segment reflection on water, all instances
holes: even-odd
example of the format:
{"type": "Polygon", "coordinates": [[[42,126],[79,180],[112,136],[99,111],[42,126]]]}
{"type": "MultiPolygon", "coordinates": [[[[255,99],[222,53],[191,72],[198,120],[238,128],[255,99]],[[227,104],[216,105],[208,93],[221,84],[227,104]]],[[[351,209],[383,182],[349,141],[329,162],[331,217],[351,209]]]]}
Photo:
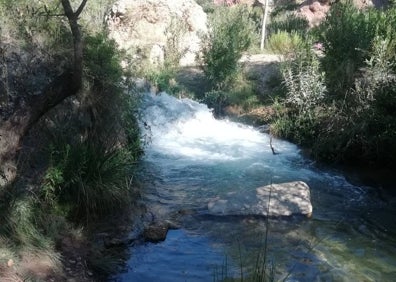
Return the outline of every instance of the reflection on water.
{"type": "Polygon", "coordinates": [[[269,219],[267,259],[275,264],[277,278],[288,277],[286,281],[392,281],[396,275],[396,230],[395,205],[390,201],[382,201],[373,188],[351,184],[338,172],[317,167],[310,161],[302,156],[295,145],[281,140],[274,140],[273,145],[279,154],[273,156],[269,144],[269,137],[253,128],[224,120],[215,120],[206,106],[187,99],[178,100],[165,94],[155,96],[146,95],[141,114],[146,125],[145,137],[151,139],[141,166],[140,179],[145,185],[144,197],[147,205],[158,217],[171,218],[180,210],[192,210],[196,212],[178,218],[182,230],[172,231],[165,242],[158,244],[148,244],[132,247],[128,271],[116,277],[120,281],[212,281],[214,266],[222,265],[225,256],[231,258],[229,265],[240,269],[242,256],[242,267],[245,273],[254,265],[258,253],[262,252],[267,225],[264,218],[244,216],[213,216],[208,213],[207,206],[210,201],[217,198],[229,198],[236,194],[236,204],[242,208],[252,203],[249,195],[258,187],[272,183],[301,180],[306,182],[311,188],[311,199],[314,209],[312,219],[295,218],[269,219]]]}

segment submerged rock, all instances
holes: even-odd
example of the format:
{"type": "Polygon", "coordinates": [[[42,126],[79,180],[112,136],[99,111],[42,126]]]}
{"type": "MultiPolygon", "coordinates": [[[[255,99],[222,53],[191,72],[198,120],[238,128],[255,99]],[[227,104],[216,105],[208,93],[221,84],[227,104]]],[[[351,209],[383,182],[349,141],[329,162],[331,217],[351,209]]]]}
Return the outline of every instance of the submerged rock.
{"type": "Polygon", "coordinates": [[[277,216],[304,215],[311,218],[312,212],[312,205],[310,199],[310,188],[305,182],[299,181],[285,183],[268,185],[256,189],[258,201],[257,208],[262,210],[262,215],[277,216]]]}
{"type": "Polygon", "coordinates": [[[165,240],[169,229],[169,224],[167,223],[154,223],[144,229],[143,235],[144,241],[149,242],[157,243],[165,240]]]}
{"type": "Polygon", "coordinates": [[[298,181],[297,181],[278,184],[273,184],[257,188],[254,195],[245,192],[242,194],[235,194],[228,198],[216,198],[208,203],[208,209],[210,214],[221,215],[251,215],[276,217],[298,215],[303,215],[311,218],[313,208],[310,199],[310,187],[304,182],[298,181]]]}

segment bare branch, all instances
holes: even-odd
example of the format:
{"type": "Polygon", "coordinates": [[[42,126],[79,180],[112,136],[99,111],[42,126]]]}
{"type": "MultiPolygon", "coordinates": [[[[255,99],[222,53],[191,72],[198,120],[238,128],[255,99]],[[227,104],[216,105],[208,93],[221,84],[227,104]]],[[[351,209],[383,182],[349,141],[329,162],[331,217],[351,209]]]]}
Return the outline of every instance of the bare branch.
{"type": "Polygon", "coordinates": [[[75,13],[75,17],[76,15],[77,19],[83,10],[88,0],[83,0],[79,7],[75,13]]]}

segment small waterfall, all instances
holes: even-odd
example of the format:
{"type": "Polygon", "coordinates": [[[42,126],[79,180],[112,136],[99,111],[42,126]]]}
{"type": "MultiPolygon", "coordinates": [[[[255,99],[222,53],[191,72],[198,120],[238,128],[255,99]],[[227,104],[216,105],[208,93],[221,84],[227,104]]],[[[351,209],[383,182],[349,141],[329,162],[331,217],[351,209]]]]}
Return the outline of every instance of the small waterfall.
{"type": "MultiPolygon", "coordinates": [[[[310,186],[312,203],[314,207],[313,218],[304,220],[275,220],[270,222],[268,255],[277,264],[277,275],[281,278],[283,274],[291,273],[288,281],[389,281],[390,277],[396,277],[396,248],[390,232],[383,227],[393,220],[391,216],[378,218],[376,214],[393,214],[396,208],[382,204],[372,193],[370,187],[360,187],[350,184],[342,174],[332,169],[319,168],[310,160],[301,155],[298,147],[286,141],[274,139],[272,143],[278,154],[274,155],[271,150],[269,136],[255,128],[226,120],[216,120],[207,106],[189,99],[178,99],[163,93],[156,95],[147,94],[143,96],[140,113],[143,138],[147,141],[146,152],[141,164],[139,177],[144,186],[144,200],[151,211],[164,218],[181,210],[192,210],[201,211],[207,209],[208,203],[230,201],[235,209],[245,209],[254,203],[256,188],[273,183],[293,181],[304,181],[310,186]],[[377,226],[372,224],[381,221],[377,226]]],[[[231,254],[231,258],[240,256],[235,251],[236,241],[246,252],[248,265],[250,257],[254,261],[254,253],[262,247],[260,243],[266,228],[262,220],[255,218],[237,218],[205,217],[198,214],[184,217],[180,230],[171,233],[170,239],[161,244],[147,244],[135,247],[128,263],[132,270],[119,276],[119,281],[212,281],[215,266],[223,265],[222,254],[231,254]]]]}

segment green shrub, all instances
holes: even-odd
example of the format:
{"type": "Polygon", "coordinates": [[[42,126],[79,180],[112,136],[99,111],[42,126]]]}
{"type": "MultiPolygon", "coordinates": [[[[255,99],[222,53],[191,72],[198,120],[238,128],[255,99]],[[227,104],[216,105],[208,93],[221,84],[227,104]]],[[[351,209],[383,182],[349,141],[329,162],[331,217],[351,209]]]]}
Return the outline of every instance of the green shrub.
{"type": "Polygon", "coordinates": [[[319,34],[318,40],[324,44],[325,55],[323,59],[323,66],[326,73],[330,92],[339,95],[344,96],[345,92],[353,88],[356,75],[360,68],[364,66],[365,62],[370,57],[370,50],[375,36],[379,36],[383,38],[390,35],[391,26],[396,26],[396,18],[394,10],[383,11],[374,9],[363,10],[359,10],[351,3],[343,3],[339,2],[331,7],[331,9],[325,21],[321,24],[316,32],[319,34]]]}
{"type": "Polygon", "coordinates": [[[205,95],[203,101],[208,107],[213,109],[216,116],[217,115],[218,116],[223,114],[223,109],[230,104],[228,94],[227,92],[220,90],[212,90],[210,91],[205,93],[205,95]]]}
{"type": "Polygon", "coordinates": [[[203,63],[202,65],[205,75],[210,82],[213,88],[225,90],[232,84],[232,81],[239,69],[239,64],[238,62],[241,57],[243,52],[248,49],[254,39],[254,32],[255,28],[253,23],[249,17],[249,12],[247,8],[241,6],[229,8],[225,7],[219,7],[210,19],[210,26],[208,35],[203,37],[203,46],[202,50],[203,58],[203,63]]]}
{"type": "Polygon", "coordinates": [[[390,141],[396,137],[396,119],[395,115],[396,107],[396,69],[395,65],[396,51],[396,33],[391,27],[396,25],[396,10],[392,8],[385,10],[358,10],[349,4],[338,4],[333,7],[329,16],[321,28],[322,33],[320,39],[324,41],[325,55],[323,62],[329,93],[335,93],[339,96],[327,95],[327,110],[321,124],[321,129],[313,149],[314,154],[323,159],[341,161],[357,161],[364,160],[368,163],[383,165],[396,163],[396,146],[390,141]]]}
{"type": "Polygon", "coordinates": [[[289,33],[285,31],[279,31],[275,33],[270,35],[268,39],[267,45],[269,50],[276,54],[282,54],[280,55],[290,56],[299,51],[299,50],[303,44],[303,40],[301,36],[298,34],[294,32],[293,33],[289,33]]]}
{"type": "Polygon", "coordinates": [[[213,1],[211,0],[196,0],[197,4],[200,5],[206,14],[210,14],[214,12],[216,8],[216,7],[213,1]]]}
{"type": "Polygon", "coordinates": [[[118,88],[122,76],[121,61],[121,54],[117,47],[116,42],[108,37],[106,33],[101,32],[94,35],[87,36],[85,40],[84,59],[84,63],[86,71],[86,75],[94,84],[109,88],[107,87],[118,88]]]}
{"type": "Polygon", "coordinates": [[[242,106],[245,111],[249,111],[251,109],[255,106],[259,104],[259,99],[258,99],[255,87],[255,82],[246,78],[246,74],[243,72],[239,72],[236,76],[234,80],[232,89],[227,91],[229,104],[242,106]]]}
{"type": "Polygon", "coordinates": [[[280,5],[275,5],[271,13],[271,18],[275,18],[283,14],[288,14],[289,12],[293,12],[300,7],[300,4],[296,2],[288,1],[282,1],[285,2],[280,5]]]}
{"type": "Polygon", "coordinates": [[[325,74],[321,72],[319,60],[309,49],[297,53],[295,59],[283,63],[281,70],[283,78],[283,82],[287,90],[286,103],[300,115],[311,115],[316,107],[320,106],[327,92],[325,81],[325,74]]]}
{"type": "Polygon", "coordinates": [[[268,34],[272,34],[284,31],[284,32],[293,33],[297,33],[301,35],[303,35],[308,30],[309,24],[308,26],[308,21],[304,18],[297,16],[294,14],[289,14],[287,13],[281,16],[275,17],[271,20],[271,22],[267,25],[268,34]]]}
{"type": "Polygon", "coordinates": [[[91,84],[84,101],[85,105],[88,109],[90,122],[89,134],[88,138],[100,140],[106,149],[111,148],[117,143],[127,146],[128,150],[133,153],[135,160],[141,154],[141,150],[138,126],[134,113],[137,105],[137,100],[133,92],[127,90],[130,85],[127,85],[129,77],[123,77],[126,73],[121,67],[121,59],[124,54],[118,50],[115,41],[108,38],[106,33],[102,32],[91,36],[87,36],[84,56],[85,70],[85,74],[89,83],[91,84]]]}
{"type": "Polygon", "coordinates": [[[309,41],[300,48],[293,58],[282,63],[281,68],[283,83],[286,92],[286,96],[280,105],[278,105],[277,116],[272,126],[272,132],[276,135],[292,140],[299,144],[310,146],[315,141],[320,128],[320,123],[322,119],[322,112],[327,91],[325,80],[325,74],[321,71],[319,58],[312,52],[309,41]],[[287,110],[281,109],[286,108],[287,110]]]}
{"type": "Polygon", "coordinates": [[[165,68],[178,68],[180,63],[181,59],[189,49],[181,50],[181,43],[183,35],[189,30],[186,23],[180,19],[173,17],[165,30],[165,34],[167,39],[164,51],[164,64],[165,68]]]}

